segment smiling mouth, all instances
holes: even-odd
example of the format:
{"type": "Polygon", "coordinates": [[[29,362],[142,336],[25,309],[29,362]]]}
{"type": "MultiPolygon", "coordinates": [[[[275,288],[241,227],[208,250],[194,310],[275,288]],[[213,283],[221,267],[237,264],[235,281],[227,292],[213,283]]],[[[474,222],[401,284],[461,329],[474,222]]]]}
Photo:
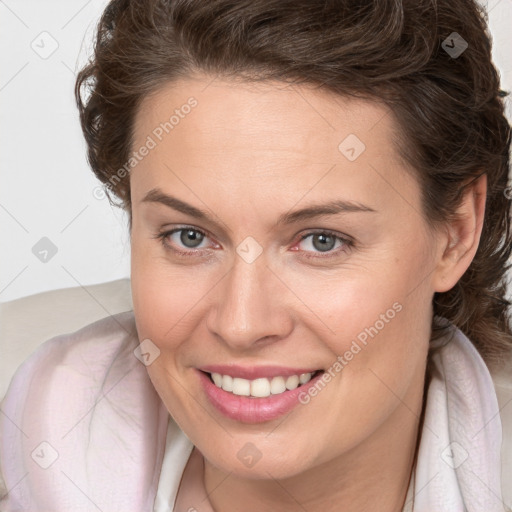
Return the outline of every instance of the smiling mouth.
{"type": "Polygon", "coordinates": [[[277,395],[293,390],[308,383],[311,379],[324,372],[323,370],[317,370],[315,371],[296,375],[282,376],[277,376],[270,378],[259,378],[252,380],[225,375],[218,373],[202,372],[208,375],[211,381],[215,386],[235,395],[253,398],[265,398],[270,396],[277,395]]]}

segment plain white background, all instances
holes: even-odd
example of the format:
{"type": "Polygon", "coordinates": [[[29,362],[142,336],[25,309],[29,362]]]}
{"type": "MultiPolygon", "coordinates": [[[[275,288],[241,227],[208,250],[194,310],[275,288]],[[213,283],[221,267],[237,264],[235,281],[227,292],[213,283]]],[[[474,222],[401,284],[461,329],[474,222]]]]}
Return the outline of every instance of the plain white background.
{"type": "MultiPolygon", "coordinates": [[[[112,208],[106,199],[99,199],[94,195],[99,183],[86,163],[85,148],[73,95],[75,74],[89,54],[95,26],[107,0],[0,0],[0,113],[0,226],[1,240],[0,263],[0,303],[51,289],[90,285],[130,276],[130,250],[126,215],[119,209],[112,208]]],[[[491,0],[486,2],[494,46],[494,60],[502,76],[502,88],[512,90],[512,0],[491,0]]],[[[507,116],[512,120],[512,100],[508,98],[507,116]]]]}

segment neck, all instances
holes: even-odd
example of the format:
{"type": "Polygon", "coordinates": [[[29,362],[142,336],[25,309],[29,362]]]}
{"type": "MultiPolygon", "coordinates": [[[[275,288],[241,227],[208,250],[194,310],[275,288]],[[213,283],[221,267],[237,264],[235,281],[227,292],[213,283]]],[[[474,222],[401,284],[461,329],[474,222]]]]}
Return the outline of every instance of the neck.
{"type": "Polygon", "coordinates": [[[227,473],[205,461],[204,483],[213,509],[217,512],[236,512],[243,502],[245,512],[258,512],[265,509],[293,512],[304,510],[311,512],[359,512],[363,511],[400,512],[404,505],[417,450],[423,407],[423,389],[417,389],[402,399],[391,417],[369,438],[349,452],[307,470],[290,478],[257,480],[238,477],[232,473],[227,473]]]}

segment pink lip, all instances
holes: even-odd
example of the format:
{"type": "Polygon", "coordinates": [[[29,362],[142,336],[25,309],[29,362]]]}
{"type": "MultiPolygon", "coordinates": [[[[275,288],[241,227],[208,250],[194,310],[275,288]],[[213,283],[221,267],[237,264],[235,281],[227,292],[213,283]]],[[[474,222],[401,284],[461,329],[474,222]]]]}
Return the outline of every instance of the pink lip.
{"type": "Polygon", "coordinates": [[[281,366],[270,366],[244,367],[236,365],[209,365],[198,368],[199,370],[210,373],[218,373],[222,375],[229,375],[233,377],[243,378],[249,380],[254,380],[258,378],[272,378],[278,376],[287,377],[291,375],[299,375],[305,373],[313,373],[321,368],[292,368],[281,366]]]}
{"type": "MultiPolygon", "coordinates": [[[[231,419],[244,423],[259,423],[273,420],[287,413],[300,403],[299,400],[300,393],[307,393],[309,388],[315,385],[318,380],[322,377],[323,372],[320,373],[305,384],[293,390],[289,390],[277,395],[271,395],[265,398],[254,398],[235,395],[222,389],[217,387],[211,380],[209,375],[199,370],[196,370],[198,374],[202,387],[211,404],[221,413],[231,419]]],[[[305,373],[308,371],[304,371],[300,373],[305,373]]],[[[285,375],[281,374],[274,375],[285,375]]]]}

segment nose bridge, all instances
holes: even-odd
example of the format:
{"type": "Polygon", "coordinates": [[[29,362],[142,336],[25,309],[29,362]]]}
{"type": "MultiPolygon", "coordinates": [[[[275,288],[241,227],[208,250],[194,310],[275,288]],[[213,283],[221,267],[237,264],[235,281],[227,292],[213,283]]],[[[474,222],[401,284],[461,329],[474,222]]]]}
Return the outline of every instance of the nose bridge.
{"type": "Polygon", "coordinates": [[[244,257],[243,244],[238,249],[243,252],[235,254],[234,262],[224,282],[212,312],[213,318],[209,318],[209,329],[214,332],[226,343],[234,347],[242,348],[250,346],[262,338],[271,337],[275,339],[284,335],[291,325],[286,310],[280,302],[280,298],[284,292],[278,284],[279,280],[267,266],[266,253],[261,253],[257,258],[253,260],[244,257]]]}

